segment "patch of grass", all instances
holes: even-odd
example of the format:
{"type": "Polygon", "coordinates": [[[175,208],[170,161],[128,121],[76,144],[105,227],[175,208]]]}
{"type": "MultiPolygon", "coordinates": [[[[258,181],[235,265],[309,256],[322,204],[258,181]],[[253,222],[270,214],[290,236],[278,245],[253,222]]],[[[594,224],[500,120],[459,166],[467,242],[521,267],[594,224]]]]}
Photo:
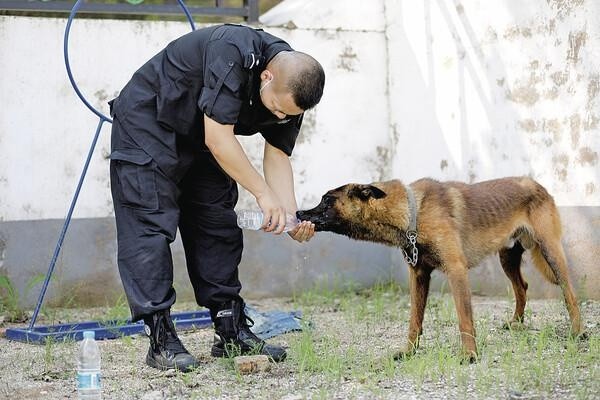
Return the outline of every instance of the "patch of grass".
{"type": "Polygon", "coordinates": [[[100,324],[106,326],[109,331],[118,332],[120,327],[126,325],[129,319],[130,315],[130,310],[127,302],[125,297],[122,293],[116,301],[115,304],[108,308],[108,309],[99,322],[100,324]]]}
{"type": "MultiPolygon", "coordinates": [[[[20,306],[20,296],[18,291],[8,276],[4,275],[0,275],[0,314],[4,315],[7,322],[23,322],[28,320],[29,316],[27,312],[20,306]]],[[[24,296],[26,296],[33,287],[45,280],[45,274],[36,274],[28,280],[25,290],[24,296]]]]}
{"type": "MultiPolygon", "coordinates": [[[[503,329],[507,311],[512,312],[513,304],[501,309],[492,307],[474,315],[480,359],[471,365],[461,363],[461,346],[454,303],[451,295],[434,293],[430,295],[425,315],[424,332],[420,347],[414,356],[401,361],[393,361],[388,350],[405,340],[408,322],[409,296],[399,287],[389,283],[383,283],[364,290],[347,290],[335,293],[315,290],[295,299],[303,307],[305,320],[315,320],[323,312],[343,313],[343,323],[325,330],[316,323],[305,329],[293,340],[290,352],[295,370],[308,381],[317,373],[331,383],[347,380],[359,383],[362,391],[368,390],[375,396],[381,389],[381,380],[409,380],[414,390],[426,392],[436,385],[444,385],[450,396],[490,397],[495,398],[520,395],[544,398],[561,397],[567,390],[574,398],[586,398],[599,391],[600,340],[598,334],[592,333],[587,341],[571,338],[568,334],[568,319],[556,323],[546,321],[540,326],[532,326],[537,317],[529,304],[525,313],[525,323],[521,329],[503,329]],[[373,339],[380,351],[363,348],[363,344],[373,339]],[[392,330],[391,338],[377,337],[392,330]]],[[[337,389],[331,388],[320,396],[335,397],[337,389]]],[[[562,307],[551,307],[544,312],[565,312],[562,307]]]]}
{"type": "Polygon", "coordinates": [[[298,339],[292,342],[291,351],[299,373],[302,376],[309,375],[313,373],[323,373],[333,379],[339,379],[344,369],[344,357],[339,352],[339,343],[335,337],[317,337],[311,327],[305,326],[298,339]]]}

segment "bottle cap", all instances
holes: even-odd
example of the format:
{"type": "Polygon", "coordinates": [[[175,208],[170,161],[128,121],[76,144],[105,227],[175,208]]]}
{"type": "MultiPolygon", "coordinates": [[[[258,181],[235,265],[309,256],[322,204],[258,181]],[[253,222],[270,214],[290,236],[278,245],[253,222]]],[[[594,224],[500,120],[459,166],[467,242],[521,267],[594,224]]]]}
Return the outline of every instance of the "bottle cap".
{"type": "Polygon", "coordinates": [[[88,338],[95,339],[95,332],[93,331],[84,331],[83,333],[83,337],[84,339],[88,338]]]}

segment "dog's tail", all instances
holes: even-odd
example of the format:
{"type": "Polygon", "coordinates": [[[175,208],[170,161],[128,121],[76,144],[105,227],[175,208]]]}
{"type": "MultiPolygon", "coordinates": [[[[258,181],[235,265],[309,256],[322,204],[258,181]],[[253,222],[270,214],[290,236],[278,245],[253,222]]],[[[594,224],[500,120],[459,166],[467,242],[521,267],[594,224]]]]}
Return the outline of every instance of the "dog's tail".
{"type": "Polygon", "coordinates": [[[550,282],[554,284],[558,284],[559,283],[554,273],[542,253],[540,246],[536,243],[532,249],[531,247],[531,254],[532,260],[534,265],[541,274],[550,282]]]}

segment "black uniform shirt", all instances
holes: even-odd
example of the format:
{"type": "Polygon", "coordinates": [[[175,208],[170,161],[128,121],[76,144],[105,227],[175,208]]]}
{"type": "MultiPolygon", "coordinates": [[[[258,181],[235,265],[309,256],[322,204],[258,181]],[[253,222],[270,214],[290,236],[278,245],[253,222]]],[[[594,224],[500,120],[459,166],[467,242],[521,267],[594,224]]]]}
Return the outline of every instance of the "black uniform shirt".
{"type": "MultiPolygon", "coordinates": [[[[259,131],[270,144],[291,156],[302,120],[302,115],[289,117],[281,121],[263,105],[259,95],[260,74],[272,58],[281,51],[292,51],[291,47],[284,41],[261,30],[238,25],[227,24],[194,31],[175,40],[138,70],[114,102],[112,112],[125,126],[147,121],[138,114],[153,113],[157,122],[164,128],[160,134],[144,128],[145,135],[165,135],[169,132],[186,136],[194,142],[204,143],[204,114],[221,124],[233,124],[235,135],[253,135],[259,131]]],[[[171,141],[156,137],[163,144],[171,141]]],[[[140,139],[141,142],[148,142],[148,138],[140,139]]]]}

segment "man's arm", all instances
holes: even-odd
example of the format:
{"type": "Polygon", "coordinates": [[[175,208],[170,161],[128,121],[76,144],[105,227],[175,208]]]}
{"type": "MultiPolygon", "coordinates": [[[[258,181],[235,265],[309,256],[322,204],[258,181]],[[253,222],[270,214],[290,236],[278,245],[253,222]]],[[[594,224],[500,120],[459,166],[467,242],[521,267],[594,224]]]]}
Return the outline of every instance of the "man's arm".
{"type": "Polygon", "coordinates": [[[289,158],[284,152],[265,141],[263,160],[263,168],[267,184],[272,188],[285,207],[288,213],[293,214],[297,211],[297,205],[295,197],[293,175],[292,167],[289,158]]]}
{"type": "Polygon", "coordinates": [[[257,202],[264,214],[263,228],[267,231],[272,231],[278,234],[282,232],[285,226],[285,205],[249,161],[242,147],[234,135],[233,125],[223,125],[204,115],[205,133],[205,143],[219,164],[228,175],[255,196],[257,202]]]}
{"type": "MultiPolygon", "coordinates": [[[[288,156],[281,150],[265,142],[263,162],[263,166],[266,182],[274,191],[285,207],[287,212],[294,216],[298,208],[295,196],[293,174],[292,167],[288,156]]],[[[307,241],[314,235],[314,224],[308,221],[303,221],[293,230],[288,232],[291,237],[300,242],[307,241]]]]}

